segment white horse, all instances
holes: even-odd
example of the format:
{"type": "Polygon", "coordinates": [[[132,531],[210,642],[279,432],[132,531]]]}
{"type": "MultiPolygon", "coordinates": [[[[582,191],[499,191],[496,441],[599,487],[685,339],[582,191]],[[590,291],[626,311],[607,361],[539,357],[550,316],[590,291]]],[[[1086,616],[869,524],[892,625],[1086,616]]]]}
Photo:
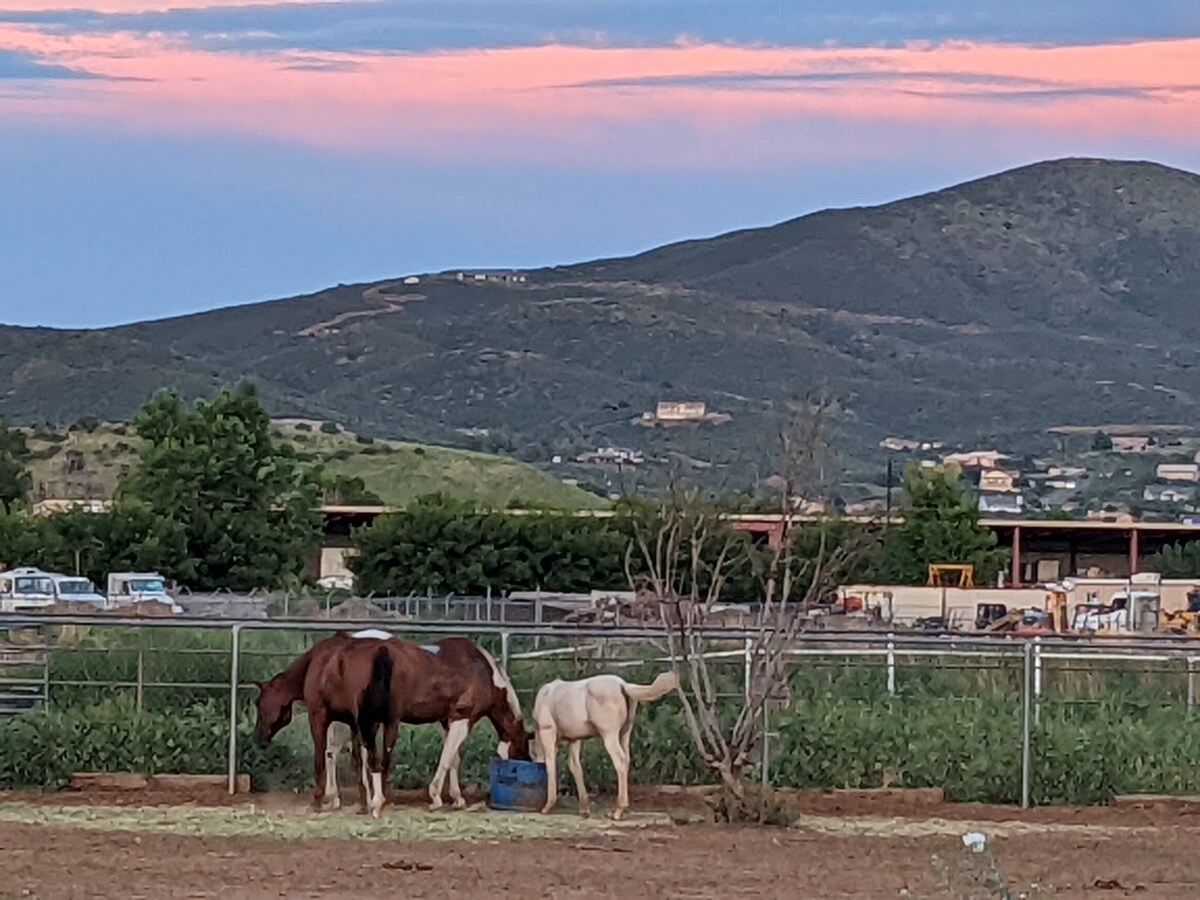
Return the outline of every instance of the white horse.
{"type": "Polygon", "coordinates": [[[618,799],[612,818],[621,820],[629,806],[630,736],[638,703],[652,702],[676,689],[679,681],[673,671],[658,675],[651,685],[632,684],[615,675],[599,675],[576,681],[555,680],[543,686],[536,696],[533,713],[540,755],[547,768],[547,802],[541,812],[550,813],[558,802],[557,765],[557,746],[560,739],[569,742],[569,767],[576,783],[581,816],[589,816],[590,809],[580,754],[582,740],[600,736],[612,761],[618,780],[618,799]]]}

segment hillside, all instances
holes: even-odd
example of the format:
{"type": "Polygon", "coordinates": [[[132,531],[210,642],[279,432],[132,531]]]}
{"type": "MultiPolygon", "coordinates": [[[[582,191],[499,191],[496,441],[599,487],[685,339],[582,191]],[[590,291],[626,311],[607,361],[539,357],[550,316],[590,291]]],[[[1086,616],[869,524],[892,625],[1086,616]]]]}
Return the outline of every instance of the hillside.
{"type": "MultiPolygon", "coordinates": [[[[440,492],[494,507],[505,507],[515,501],[523,504],[566,509],[598,508],[607,504],[603,499],[511,459],[467,451],[382,440],[363,445],[352,433],[327,434],[319,432],[318,423],[276,422],[277,435],[292,442],[304,461],[321,464],[329,474],[363,478],[366,488],[390,505],[402,506],[424,494],[440,492]]],[[[128,426],[102,424],[90,431],[79,428],[51,434],[42,429],[29,437],[28,444],[33,456],[30,467],[36,490],[49,497],[109,499],[121,475],[136,467],[139,440],[128,426]]]]}
{"type": "MultiPolygon", "coordinates": [[[[255,377],[273,414],[337,421],[366,434],[501,452],[565,475],[579,472],[550,462],[609,444],[641,449],[653,462],[621,472],[627,484],[663,483],[673,471],[696,467],[711,484],[740,488],[773,470],[777,433],[791,399],[824,383],[844,404],[839,437],[846,468],[869,480],[884,468],[878,442],[886,436],[992,443],[1031,453],[1048,447],[1047,427],[1195,422],[1200,418],[1200,176],[1149,163],[1064,160],[1041,163],[880,207],[825,211],[770,227],[670,245],[637,256],[527,272],[527,281],[422,276],[417,283],[344,284],[312,295],[101,331],[0,328],[0,412],[19,422],[127,417],[162,384],[202,395],[235,378],[255,377]],[[726,424],[664,429],[642,428],[633,420],[662,400],[697,400],[732,417],[726,424]]],[[[595,472],[598,484],[617,474],[595,472]]]]}

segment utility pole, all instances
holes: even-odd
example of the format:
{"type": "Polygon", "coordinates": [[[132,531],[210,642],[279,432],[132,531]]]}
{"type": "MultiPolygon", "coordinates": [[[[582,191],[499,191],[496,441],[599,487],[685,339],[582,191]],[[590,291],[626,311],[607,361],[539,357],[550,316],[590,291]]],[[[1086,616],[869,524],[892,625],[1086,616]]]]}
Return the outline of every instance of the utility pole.
{"type": "Polygon", "coordinates": [[[887,458],[886,502],[885,524],[890,527],[892,515],[893,464],[893,458],[890,453],[887,458]]]}

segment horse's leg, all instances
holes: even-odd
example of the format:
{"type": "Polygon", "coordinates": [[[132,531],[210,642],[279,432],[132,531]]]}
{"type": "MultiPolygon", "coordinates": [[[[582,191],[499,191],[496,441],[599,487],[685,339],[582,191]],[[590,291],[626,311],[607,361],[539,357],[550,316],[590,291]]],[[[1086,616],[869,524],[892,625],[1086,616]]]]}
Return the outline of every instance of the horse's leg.
{"type": "Polygon", "coordinates": [[[548,815],[555,807],[558,800],[558,791],[556,766],[557,760],[557,738],[556,729],[552,726],[547,727],[539,727],[537,738],[541,746],[543,758],[547,773],[547,801],[541,812],[548,815]]]}
{"type": "Polygon", "coordinates": [[[623,748],[620,733],[616,731],[610,731],[603,735],[604,743],[611,759],[618,778],[618,794],[617,805],[612,816],[614,820],[621,820],[629,806],[628,785],[628,779],[629,759],[623,748]]]}
{"type": "Polygon", "coordinates": [[[581,758],[582,741],[576,740],[569,743],[569,767],[575,781],[579,804],[580,816],[587,818],[590,814],[590,804],[585,782],[581,758]]]}
{"type": "Polygon", "coordinates": [[[383,731],[383,742],[382,759],[379,776],[375,786],[377,792],[376,805],[377,809],[381,810],[387,801],[394,750],[399,726],[399,722],[386,724],[383,731]]]}
{"type": "Polygon", "coordinates": [[[369,773],[367,751],[357,729],[352,731],[352,740],[351,763],[352,769],[356,774],[355,780],[357,784],[360,802],[360,812],[366,815],[369,811],[369,773]]]}
{"type": "Polygon", "coordinates": [[[385,797],[381,756],[377,744],[378,726],[372,726],[367,737],[367,752],[371,783],[369,793],[369,809],[371,816],[380,819],[385,797]]]}
{"type": "Polygon", "coordinates": [[[314,749],[315,784],[312,805],[313,812],[321,812],[323,808],[326,785],[326,749],[328,728],[323,711],[319,710],[310,710],[309,720],[314,749]]]}
{"type": "Polygon", "coordinates": [[[340,796],[337,781],[337,761],[345,741],[339,723],[331,723],[327,731],[326,768],[326,797],[329,807],[336,810],[340,808],[340,796]]]}
{"type": "Polygon", "coordinates": [[[461,749],[470,731],[470,722],[466,719],[458,719],[449,723],[446,734],[438,768],[430,785],[429,792],[431,803],[430,809],[435,811],[443,807],[442,796],[445,779],[461,749]]]}
{"type": "MultiPolygon", "coordinates": [[[[449,791],[454,809],[459,810],[466,808],[466,803],[461,790],[460,781],[461,753],[455,755],[453,762],[449,771],[449,791]]],[[[448,726],[443,723],[444,737],[444,743],[447,737],[446,733],[448,726]]]]}

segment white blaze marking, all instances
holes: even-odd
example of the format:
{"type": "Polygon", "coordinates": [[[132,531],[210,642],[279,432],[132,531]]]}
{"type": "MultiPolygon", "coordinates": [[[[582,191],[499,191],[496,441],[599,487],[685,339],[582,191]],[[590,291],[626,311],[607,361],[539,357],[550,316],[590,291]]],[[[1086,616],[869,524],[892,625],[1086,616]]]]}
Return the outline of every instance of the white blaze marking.
{"type": "Polygon", "coordinates": [[[378,772],[372,772],[371,775],[373,794],[370,799],[370,805],[374,816],[378,817],[383,805],[383,794],[382,773],[378,772]]]}
{"type": "Polygon", "coordinates": [[[374,639],[387,640],[391,638],[391,634],[387,632],[377,629],[367,629],[353,633],[351,638],[360,639],[374,639]]]}

